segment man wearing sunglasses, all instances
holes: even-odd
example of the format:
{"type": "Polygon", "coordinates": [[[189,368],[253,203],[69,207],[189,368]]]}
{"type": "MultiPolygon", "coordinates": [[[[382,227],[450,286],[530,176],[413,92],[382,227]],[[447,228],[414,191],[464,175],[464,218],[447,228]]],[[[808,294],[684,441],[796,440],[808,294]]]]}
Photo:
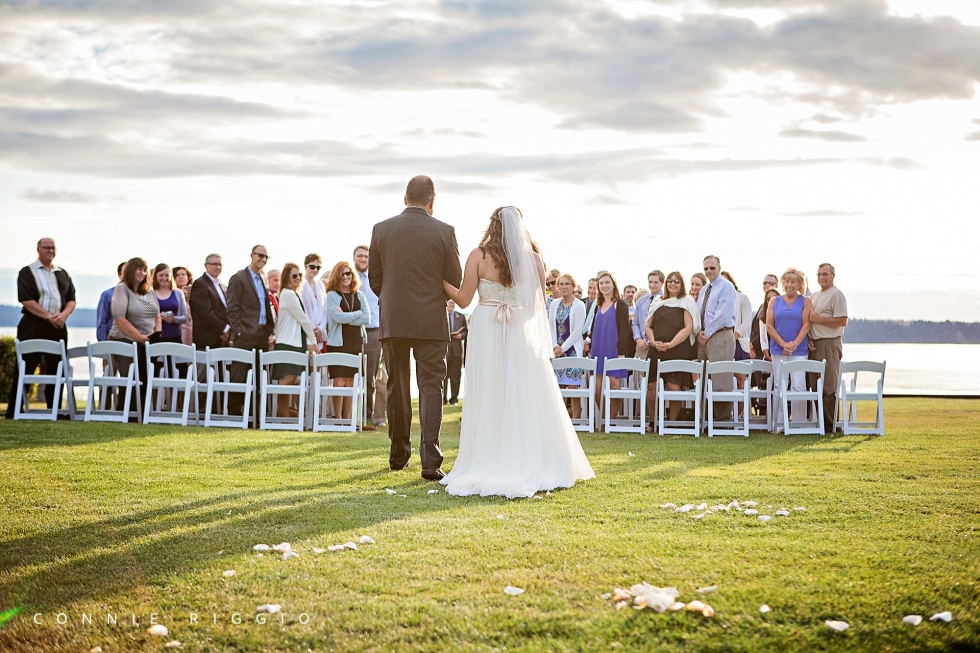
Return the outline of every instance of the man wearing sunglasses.
{"type": "MultiPolygon", "coordinates": [[[[228,285],[227,302],[227,315],[230,328],[229,346],[256,352],[256,365],[258,365],[258,352],[270,350],[274,344],[275,323],[274,315],[269,297],[268,284],[263,270],[269,259],[266,248],[260,244],[252,248],[250,265],[233,275],[228,285]]],[[[247,377],[248,365],[236,363],[231,367],[231,381],[237,383],[243,383],[247,377]]],[[[229,399],[229,410],[240,415],[244,399],[242,393],[232,393],[229,399]]],[[[253,401],[255,424],[258,424],[257,412],[259,402],[253,401]]],[[[257,379],[255,396],[260,396],[259,378],[257,379]]]]}
{"type": "MultiPolygon", "coordinates": [[[[704,274],[710,283],[699,293],[698,302],[702,330],[697,337],[698,345],[698,358],[709,362],[722,361],[734,361],[735,349],[734,331],[736,306],[736,292],[734,286],[726,279],[720,275],[720,259],[713,254],[704,258],[703,265],[704,274]]],[[[711,377],[714,389],[719,392],[730,392],[733,388],[732,374],[722,374],[711,377]]],[[[715,419],[725,421],[731,420],[733,415],[733,404],[715,404],[715,419]]]]}

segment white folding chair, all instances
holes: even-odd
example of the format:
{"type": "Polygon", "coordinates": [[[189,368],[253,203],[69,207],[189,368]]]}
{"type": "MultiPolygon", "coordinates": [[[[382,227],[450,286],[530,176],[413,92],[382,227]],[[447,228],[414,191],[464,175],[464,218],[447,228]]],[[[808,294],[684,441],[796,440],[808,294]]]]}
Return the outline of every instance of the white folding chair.
{"type": "MultiPolygon", "coordinates": [[[[760,359],[751,359],[751,371],[766,374],[765,388],[751,388],[749,394],[751,399],[761,399],[765,407],[765,416],[755,415],[750,416],[750,426],[760,427],[771,431],[774,417],[773,408],[773,367],[772,362],[760,359]]],[[[747,385],[751,385],[751,376],[747,380],[747,385]]]]}
{"type": "Polygon", "coordinates": [[[823,435],[824,431],[823,424],[823,387],[825,362],[803,359],[784,362],[780,365],[780,373],[777,382],[779,389],[779,400],[782,413],[782,427],[785,435],[809,434],[823,435]],[[789,375],[795,372],[803,372],[807,374],[818,374],[816,389],[812,391],[804,389],[796,390],[789,390],[789,375]],[[794,401],[807,401],[814,419],[790,421],[790,404],[794,401]]]}
{"type": "Polygon", "coordinates": [[[347,432],[355,432],[362,427],[361,417],[363,408],[362,397],[366,397],[362,388],[364,377],[364,354],[326,353],[312,356],[312,408],[313,422],[312,427],[314,432],[332,431],[347,432]],[[324,383],[322,371],[329,366],[349,367],[356,370],[352,385],[348,387],[340,387],[324,383]],[[344,419],[338,415],[328,417],[322,414],[321,407],[331,397],[350,397],[352,404],[352,413],[350,419],[344,419]]]}
{"type": "Polygon", "coordinates": [[[603,387],[603,410],[605,433],[624,432],[645,433],[647,418],[646,390],[648,381],[650,361],[631,358],[608,358],[604,360],[603,387]],[[637,376],[640,389],[634,389],[634,384],[627,378],[619,389],[611,388],[610,378],[607,372],[624,371],[631,372],[637,376]],[[625,418],[614,418],[610,415],[612,399],[624,399],[625,418]],[[639,404],[639,416],[634,417],[632,400],[637,400],[639,404]]]}
{"type": "Polygon", "coordinates": [[[552,358],[552,367],[557,371],[568,369],[580,369],[582,373],[580,386],[571,388],[561,388],[561,394],[563,398],[569,399],[573,402],[579,401],[583,403],[582,415],[579,419],[570,419],[576,431],[586,431],[591,433],[595,431],[595,384],[594,377],[597,367],[597,363],[595,359],[580,357],[552,358]]]}
{"type": "Polygon", "coordinates": [[[734,374],[741,374],[751,377],[752,365],[750,361],[716,361],[707,363],[705,373],[707,377],[705,394],[706,404],[705,411],[708,438],[717,435],[732,435],[749,437],[749,421],[751,409],[750,392],[750,383],[748,377],[743,388],[739,391],[734,374]],[[714,417],[714,407],[716,403],[726,404],[731,403],[733,407],[733,419],[729,421],[716,421],[714,417]],[[732,375],[732,391],[718,391],[714,390],[712,379],[713,375],[732,375]],[[737,417],[740,404],[743,410],[743,416],[741,420],[737,417]]]}
{"type": "Polygon", "coordinates": [[[75,394],[76,388],[83,388],[87,389],[88,380],[86,377],[79,374],[79,370],[84,370],[88,368],[88,359],[87,346],[79,346],[66,349],[66,380],[65,378],[67,408],[69,416],[73,420],[79,419],[77,398],[75,394]],[[72,362],[80,359],[84,360],[85,364],[77,364],[72,362]]]}
{"type": "Polygon", "coordinates": [[[657,431],[660,435],[692,435],[699,438],[702,428],[702,385],[704,377],[704,365],[703,361],[670,360],[659,361],[657,369],[657,411],[656,415],[657,431]],[[694,417],[693,421],[667,421],[667,405],[668,401],[681,401],[693,405],[694,417]],[[664,375],[677,372],[698,375],[693,388],[689,390],[667,390],[665,386],[664,375]]]}
{"type": "Polygon", "coordinates": [[[87,347],[89,363],[89,374],[84,421],[89,422],[110,422],[127,423],[131,416],[131,407],[134,397],[136,405],[135,415],[139,420],[142,415],[139,388],[141,384],[136,344],[113,341],[90,343],[87,347]],[[126,376],[117,376],[111,360],[112,355],[118,358],[129,358],[131,362],[126,376]]]}
{"type": "Polygon", "coordinates": [[[309,372],[308,373],[309,356],[306,352],[280,351],[259,352],[259,360],[261,381],[260,406],[260,430],[290,430],[303,431],[304,425],[309,372]],[[286,364],[299,365],[304,368],[295,385],[287,385],[272,382],[274,364],[286,364]],[[277,415],[278,404],[277,400],[280,395],[296,396],[298,400],[298,416],[294,418],[277,415]]]}
{"type": "Polygon", "coordinates": [[[15,340],[16,363],[18,368],[19,378],[16,394],[16,403],[14,409],[14,420],[57,420],[59,414],[62,390],[66,383],[67,354],[64,341],[39,340],[15,340]],[[53,374],[49,369],[46,374],[33,374],[33,369],[29,375],[24,357],[30,354],[48,354],[62,357],[53,374]],[[35,385],[54,385],[54,400],[51,408],[37,409],[30,408],[28,400],[28,386],[35,385]]]}
{"type": "Polygon", "coordinates": [[[838,418],[837,425],[842,428],[844,435],[863,434],[884,435],[883,390],[886,362],[856,361],[856,362],[841,362],[841,378],[838,390],[838,418]],[[857,401],[873,401],[876,405],[876,421],[857,421],[857,401]],[[858,376],[861,372],[876,375],[875,391],[858,392],[858,376]],[[846,379],[844,375],[851,375],[851,379],[846,379]]]}
{"type": "Polygon", "coordinates": [[[187,427],[190,405],[197,377],[196,364],[188,365],[186,378],[179,378],[176,373],[176,360],[195,361],[195,350],[193,346],[174,343],[156,343],[146,345],[147,369],[147,388],[143,419],[143,424],[176,424],[187,427]],[[159,359],[163,362],[159,377],[155,369],[155,362],[159,359]],[[178,392],[183,392],[182,406],[178,412],[178,392]],[[169,403],[165,410],[163,402],[165,395],[169,395],[169,403]],[[153,410],[154,392],[157,392],[157,408],[153,410]]]}
{"type": "Polygon", "coordinates": [[[207,378],[205,384],[206,399],[205,404],[204,426],[235,426],[246,430],[252,420],[252,404],[255,387],[256,371],[255,350],[246,350],[234,348],[220,348],[212,349],[208,347],[204,353],[207,378]],[[244,397],[241,416],[229,414],[229,397],[230,393],[242,393],[244,397]],[[231,381],[231,367],[235,363],[249,365],[244,383],[235,383],[231,381]],[[220,406],[220,412],[215,414],[216,406],[220,406]]]}

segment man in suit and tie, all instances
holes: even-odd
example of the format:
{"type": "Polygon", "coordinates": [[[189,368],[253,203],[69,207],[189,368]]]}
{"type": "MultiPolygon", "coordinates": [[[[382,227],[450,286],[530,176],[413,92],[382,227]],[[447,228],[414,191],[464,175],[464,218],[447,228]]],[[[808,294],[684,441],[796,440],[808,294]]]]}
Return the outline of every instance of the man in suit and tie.
{"type": "Polygon", "coordinates": [[[443,403],[455,405],[458,403],[458,397],[461,380],[461,374],[465,356],[465,342],[468,329],[465,314],[455,310],[455,303],[450,299],[447,303],[447,314],[449,321],[450,340],[447,357],[447,375],[444,381],[443,403]],[[450,394],[450,383],[451,385],[451,397],[450,394]]]}
{"type": "Polygon", "coordinates": [[[204,351],[206,347],[216,348],[224,346],[228,342],[230,329],[227,314],[227,287],[218,280],[222,267],[222,257],[217,254],[209,254],[205,261],[205,274],[201,275],[193,283],[190,296],[191,314],[195,316],[193,323],[193,342],[198,350],[204,351]]]}
{"type": "Polygon", "coordinates": [[[442,415],[442,388],[447,372],[446,357],[450,336],[443,280],[458,287],[462,274],[454,228],[431,217],[436,193],[432,180],[425,176],[416,176],[408,183],[404,200],[406,208],[401,214],[374,225],[370,247],[369,274],[370,286],[379,299],[380,331],[384,360],[389,374],[387,414],[391,444],[389,462],[391,470],[407,468],[411,455],[410,437],[412,412],[409,384],[410,357],[414,356],[419,394],[421,433],[420,453],[423,479],[437,481],[445,477],[441,467],[443,457],[439,444],[442,415]]]}
{"type": "MultiPolygon", "coordinates": [[[[269,297],[268,283],[263,271],[269,257],[265,246],[257,245],[252,248],[250,265],[232,276],[229,283],[227,297],[227,313],[230,330],[229,345],[240,349],[255,350],[257,367],[259,352],[270,350],[274,344],[275,324],[274,313],[269,297]]],[[[247,376],[248,367],[244,364],[236,363],[231,367],[231,381],[237,383],[243,383],[247,376]]],[[[238,412],[242,409],[243,396],[236,392],[229,401],[229,409],[238,412]]],[[[260,391],[258,375],[254,397],[258,397],[260,391]]],[[[253,414],[259,407],[255,400],[253,414]]]]}

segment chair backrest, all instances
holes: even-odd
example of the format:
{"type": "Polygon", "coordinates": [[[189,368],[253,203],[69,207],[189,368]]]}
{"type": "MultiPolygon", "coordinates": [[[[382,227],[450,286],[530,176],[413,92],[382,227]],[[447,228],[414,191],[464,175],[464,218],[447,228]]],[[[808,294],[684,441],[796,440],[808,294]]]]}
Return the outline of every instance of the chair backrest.
{"type": "Polygon", "coordinates": [[[607,358],[604,362],[604,373],[610,371],[618,371],[622,370],[637,371],[645,373],[649,373],[650,364],[650,360],[642,360],[634,358],[617,358],[611,359],[607,358]]]}
{"type": "Polygon", "coordinates": [[[851,362],[841,362],[841,374],[863,372],[869,372],[879,374],[883,376],[885,372],[886,362],[861,361],[855,361],[851,362]]]}
{"type": "Polygon", "coordinates": [[[306,367],[309,361],[309,355],[304,352],[297,352],[281,350],[268,352],[259,351],[260,361],[260,365],[263,367],[274,364],[289,364],[298,365],[306,367]]]}
{"type": "Polygon", "coordinates": [[[78,346],[78,347],[67,348],[67,356],[69,359],[82,358],[88,358],[88,350],[87,346],[78,346]]]}
{"type": "Polygon", "coordinates": [[[137,352],[135,343],[128,343],[117,341],[101,341],[103,342],[89,343],[88,348],[88,353],[90,357],[104,359],[112,355],[123,357],[127,357],[135,359],[137,352]]]}
{"type": "Polygon", "coordinates": [[[825,361],[819,361],[809,360],[801,357],[802,359],[782,363],[781,368],[781,374],[783,377],[792,372],[805,372],[810,373],[823,374],[825,367],[825,361]]]}
{"type": "Polygon", "coordinates": [[[151,359],[155,357],[168,356],[189,361],[195,360],[195,348],[191,345],[187,345],[176,343],[155,343],[146,345],[146,350],[147,358],[151,359]]]}
{"type": "Polygon", "coordinates": [[[763,373],[772,374],[773,370],[773,365],[771,361],[760,359],[753,359],[750,361],[752,371],[763,373]]]}
{"type": "Polygon", "coordinates": [[[578,369],[587,370],[593,374],[597,369],[597,360],[595,359],[580,357],[565,357],[561,358],[552,358],[552,365],[555,370],[572,369],[578,369]]]}
{"type": "Polygon", "coordinates": [[[58,355],[63,357],[65,356],[64,341],[58,341],[35,339],[22,341],[18,340],[15,341],[15,347],[20,357],[26,354],[39,353],[58,355]]]}
{"type": "Polygon", "coordinates": [[[213,349],[207,348],[206,352],[207,362],[210,365],[225,362],[231,363],[232,362],[248,364],[254,364],[255,358],[255,349],[247,350],[228,347],[213,349]]]}
{"type": "Polygon", "coordinates": [[[720,361],[708,362],[706,368],[706,374],[742,374],[747,375],[751,374],[752,368],[751,361],[720,361]]]}
{"type": "Polygon", "coordinates": [[[348,367],[360,371],[361,363],[361,356],[354,354],[332,352],[334,353],[329,353],[317,354],[312,357],[312,370],[318,370],[330,366],[348,367]]]}
{"type": "Polygon", "coordinates": [[[669,360],[658,362],[658,376],[668,373],[679,372],[685,372],[695,374],[703,374],[703,363],[700,361],[676,360],[669,360]]]}

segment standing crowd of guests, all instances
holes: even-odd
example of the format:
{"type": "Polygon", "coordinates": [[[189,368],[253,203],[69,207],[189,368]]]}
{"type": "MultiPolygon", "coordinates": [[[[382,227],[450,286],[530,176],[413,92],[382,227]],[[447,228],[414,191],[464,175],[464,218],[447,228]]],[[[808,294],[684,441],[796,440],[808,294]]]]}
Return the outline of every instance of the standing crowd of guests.
{"type": "MultiPolygon", "coordinates": [[[[836,393],[839,382],[843,332],[848,320],[845,295],[834,285],[835,268],[827,262],[817,268],[819,290],[810,294],[805,273],[791,266],[779,277],[771,273],[763,279],[764,302],[755,310],[730,273],[721,269],[720,257],[711,254],[703,259],[703,271],[691,275],[689,291],[682,273],[676,270],[667,274],[655,269],[648,274],[645,291],[629,284],[621,291],[613,274],[603,269],[588,281],[586,298],[572,275],[551,269],[546,280],[554,357],[591,357],[597,361],[596,386],[601,392],[605,359],[631,357],[651,360],[648,403],[654,405],[658,362],[676,360],[735,361],[758,359],[773,361],[773,374],[778,378],[782,363],[801,357],[825,361],[823,430],[828,433],[835,431],[836,393]]],[[[670,373],[663,376],[666,390],[692,388],[696,378],[689,374],[670,373]]],[[[582,370],[571,369],[556,372],[561,388],[581,385],[582,370]]],[[[802,389],[816,382],[802,373],[792,373],[789,387],[802,389]]],[[[715,419],[730,420],[735,417],[732,403],[715,406],[715,419]]],[[[764,387],[765,378],[737,375],[733,382],[741,389],[748,383],[764,387]]],[[[792,421],[806,420],[805,402],[793,402],[790,411],[792,421]]],[[[733,379],[727,374],[712,380],[717,391],[732,391],[733,379]]],[[[628,374],[623,370],[608,373],[611,388],[619,388],[628,374]]],[[[669,420],[680,418],[681,402],[669,402],[669,420]]],[[[575,419],[580,415],[581,405],[573,400],[568,408],[575,419]]],[[[610,410],[617,415],[620,408],[614,401],[610,410]]]]}
{"type": "MultiPolygon", "coordinates": [[[[605,359],[635,357],[651,360],[648,400],[653,405],[658,361],[771,359],[776,376],[782,363],[801,357],[824,361],[824,432],[834,432],[843,332],[848,320],[845,296],[834,284],[835,268],[827,262],[817,268],[818,291],[810,294],[805,273],[791,266],[779,277],[770,273],[763,279],[764,301],[756,310],[714,254],[703,259],[703,271],[690,276],[690,290],[681,272],[650,271],[645,290],[629,284],[621,291],[613,274],[603,269],[588,281],[586,296],[572,275],[551,269],[546,278],[547,306],[555,358],[588,356],[597,360],[596,385],[601,389],[605,359]]],[[[338,352],[366,355],[367,405],[365,429],[385,424],[385,391],[377,298],[368,281],[370,247],[355,246],[352,261],[338,261],[327,271],[319,254],[308,254],[301,265],[287,261],[280,270],[265,270],[270,257],[262,244],[251,249],[249,265],[232,275],[227,286],[219,280],[223,268],[222,255],[212,253],[204,259],[204,272],[195,279],[188,267],[158,264],[151,270],[145,259],[136,256],[117,266],[118,284],[102,292],[97,309],[97,339],[136,343],[142,379],[146,377],[146,343],[156,342],[194,344],[198,349],[232,347],[255,351],[338,352]]],[[[17,296],[24,310],[17,334],[18,339],[67,340],[66,320],[75,307],[75,288],[69,275],[52,263],[57,252],[53,239],[43,238],[37,243],[38,260],[20,270],[17,296]]],[[[443,403],[457,404],[465,355],[466,316],[447,303],[450,340],[443,390],[443,403]]],[[[295,384],[301,371],[289,365],[276,365],[272,377],[282,384],[295,384]]],[[[671,391],[693,386],[692,375],[675,373],[664,376],[665,387],[671,391]]],[[[328,372],[336,385],[351,386],[355,369],[332,366],[328,372]]],[[[581,385],[582,370],[568,369],[556,372],[561,388],[581,385]]],[[[57,366],[59,358],[38,353],[25,361],[28,369],[57,366]]],[[[349,398],[334,398],[334,414],[350,418],[352,408],[349,398]]],[[[732,419],[734,410],[731,404],[716,406],[716,419],[732,419]]],[[[713,381],[719,391],[732,391],[732,379],[726,374],[713,381]]],[[[231,381],[244,382],[248,366],[233,365],[231,381]]],[[[609,371],[610,387],[619,388],[627,372],[609,371]]],[[[803,420],[807,413],[801,404],[791,406],[792,420],[803,420]]],[[[800,389],[811,381],[794,372],[789,382],[800,389]]],[[[118,373],[127,374],[129,359],[114,361],[118,373]]],[[[669,417],[677,420],[682,405],[671,401],[669,417]]],[[[13,417],[16,380],[7,407],[7,418],[13,417]]],[[[764,379],[738,376],[734,383],[764,383],[764,379]]],[[[241,396],[232,395],[231,410],[241,413],[241,396]]],[[[581,404],[572,401],[569,408],[574,418],[580,417],[581,404]]],[[[295,415],[285,397],[279,414],[295,415]]],[[[49,408],[55,400],[51,386],[44,390],[49,408]]]]}

